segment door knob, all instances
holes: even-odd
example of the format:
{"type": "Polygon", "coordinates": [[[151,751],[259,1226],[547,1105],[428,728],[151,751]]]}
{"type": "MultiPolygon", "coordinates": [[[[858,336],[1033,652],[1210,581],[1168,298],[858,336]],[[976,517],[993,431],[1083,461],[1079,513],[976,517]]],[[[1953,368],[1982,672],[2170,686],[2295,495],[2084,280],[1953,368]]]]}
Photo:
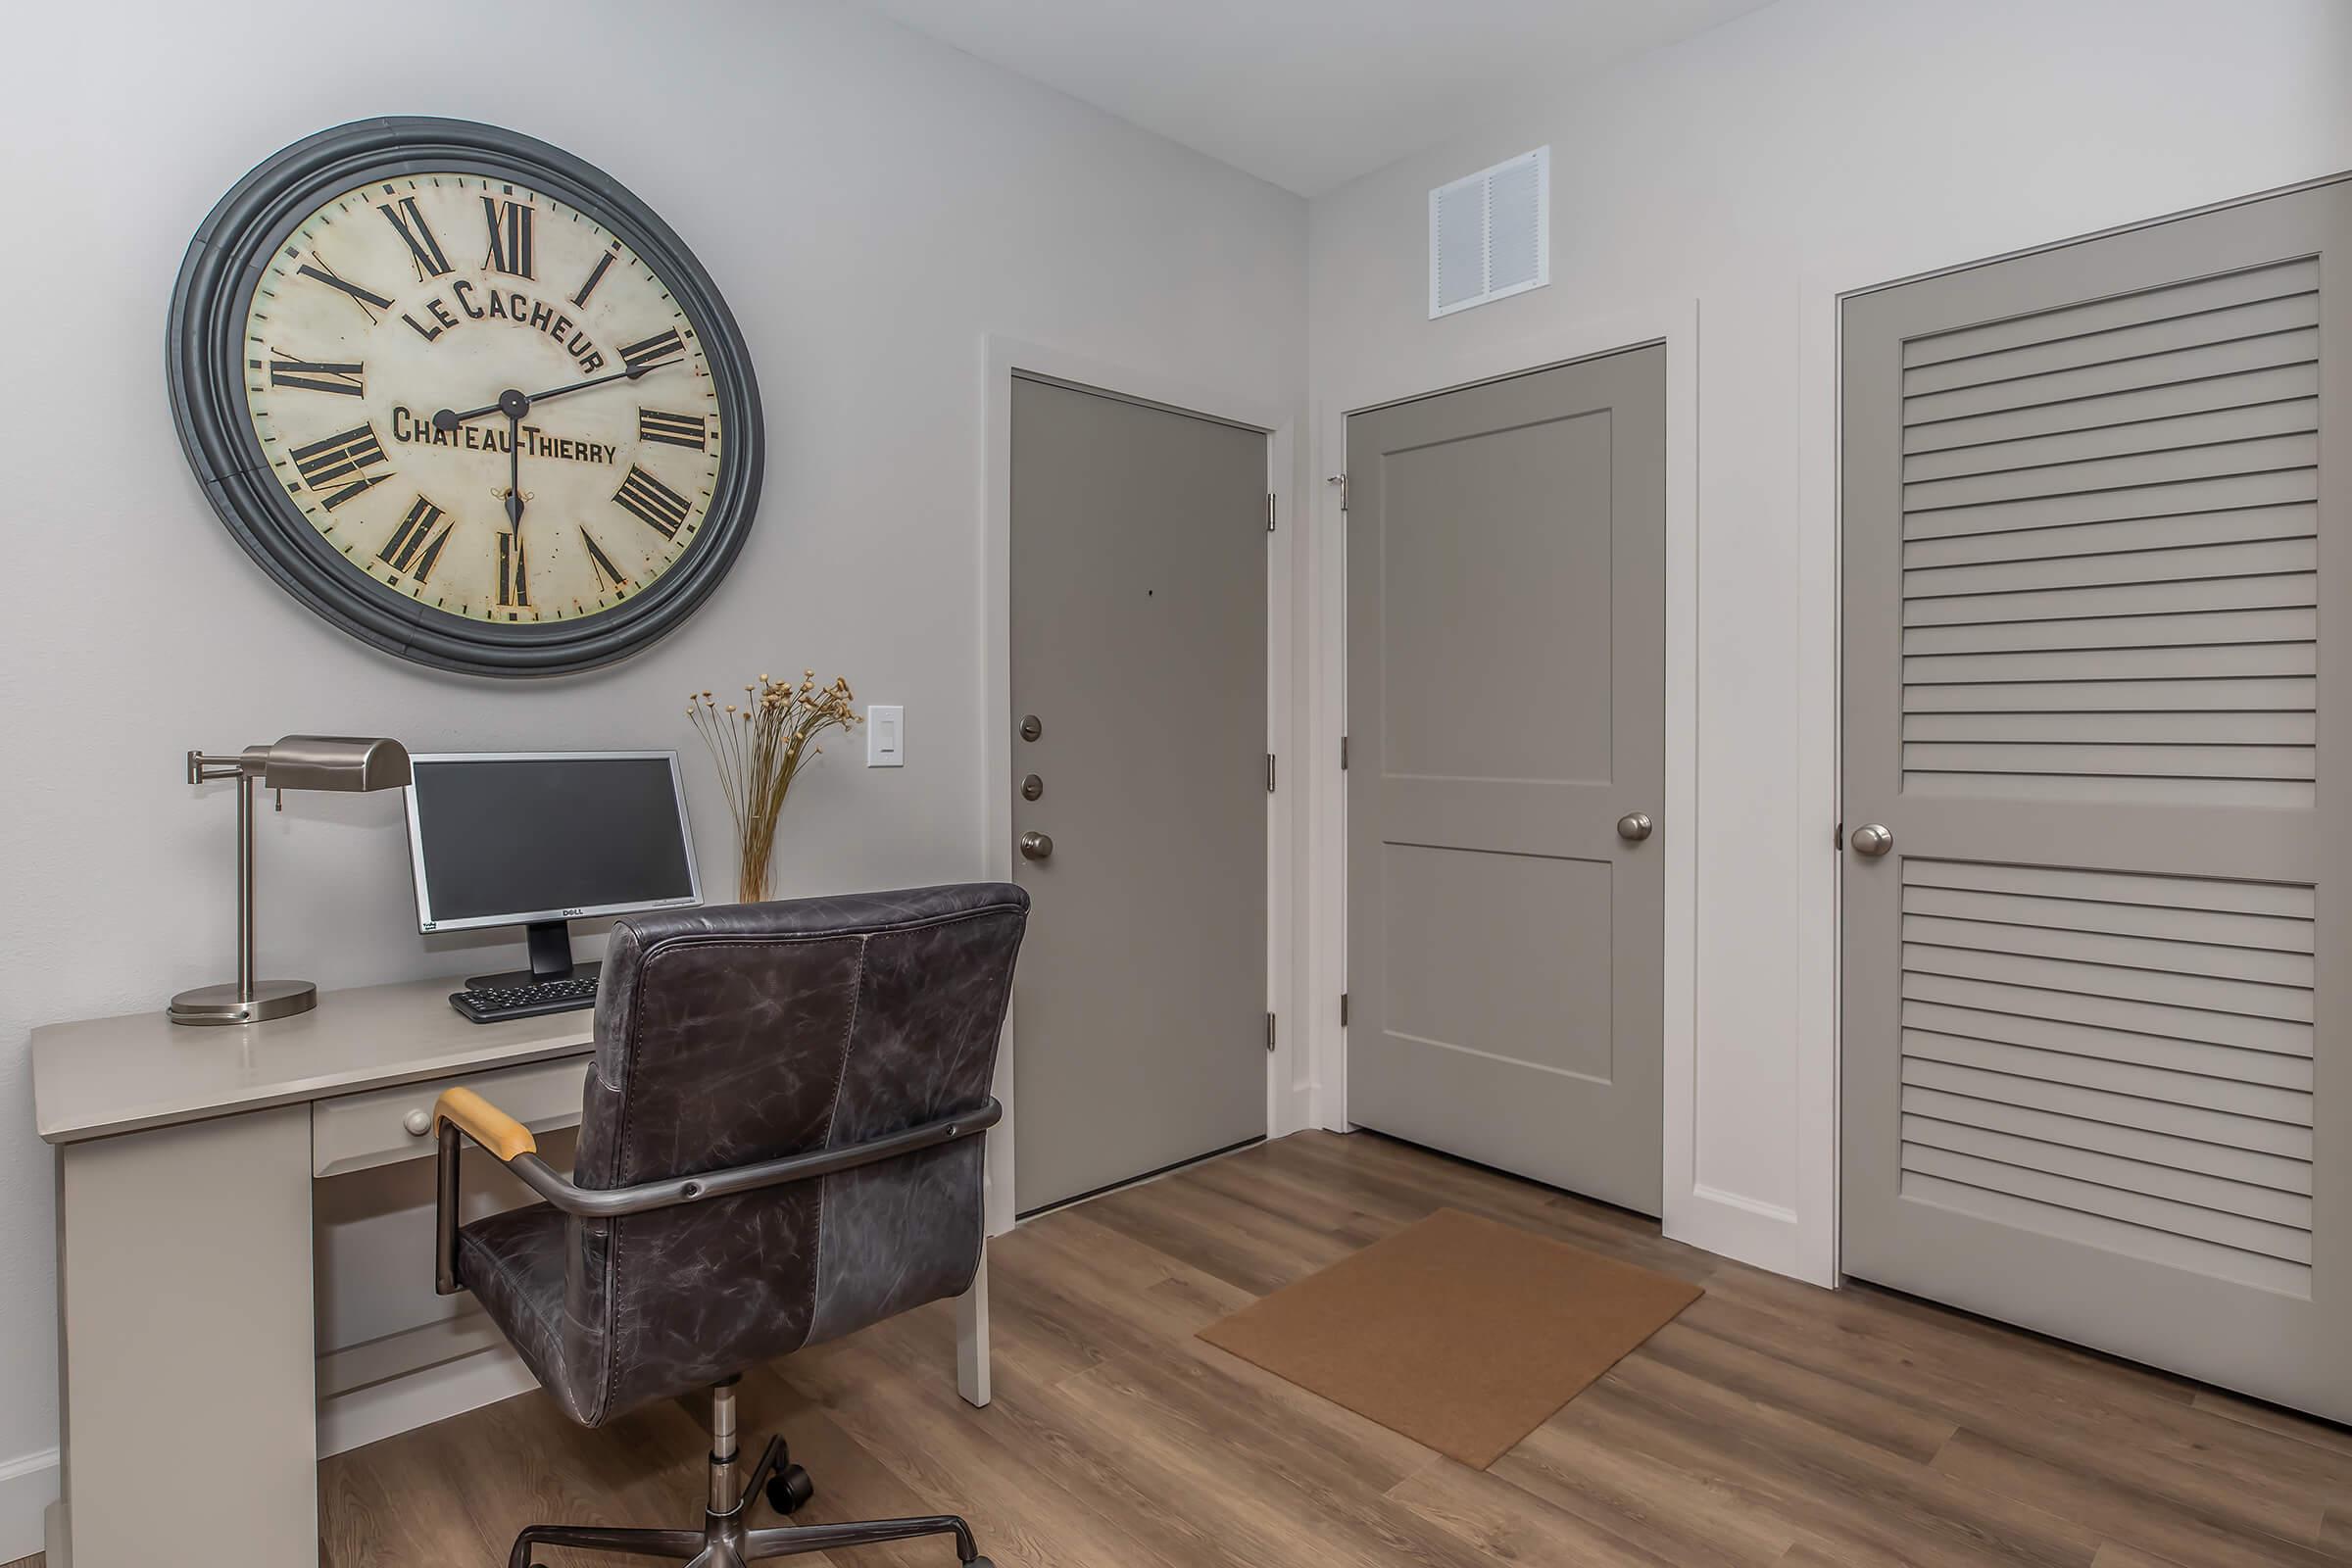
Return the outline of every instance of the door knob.
{"type": "Polygon", "coordinates": [[[1653,831],[1653,821],[1646,812],[1635,811],[1620,817],[1616,824],[1616,832],[1623,839],[1630,842],[1641,842],[1650,837],[1653,831]]]}
{"type": "Polygon", "coordinates": [[[1041,860],[1051,858],[1054,850],[1053,840],[1045,833],[1032,830],[1022,834],[1018,842],[1019,853],[1026,858],[1032,860],[1041,860]]]}
{"type": "Polygon", "coordinates": [[[1873,823],[1857,828],[1851,835],[1851,847],[1857,855],[1868,858],[1884,857],[1892,848],[1893,835],[1886,826],[1873,823]]]}

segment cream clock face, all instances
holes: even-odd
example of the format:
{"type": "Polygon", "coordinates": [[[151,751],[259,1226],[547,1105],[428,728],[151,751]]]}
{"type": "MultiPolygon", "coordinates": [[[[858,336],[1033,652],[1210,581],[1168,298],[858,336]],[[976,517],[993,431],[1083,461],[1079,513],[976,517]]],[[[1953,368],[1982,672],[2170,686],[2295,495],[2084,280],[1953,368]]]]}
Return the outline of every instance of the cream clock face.
{"type": "Polygon", "coordinates": [[[508,180],[458,172],[382,177],[326,200],[297,224],[259,270],[245,316],[246,413],[280,487],[320,538],[351,566],[427,611],[477,621],[532,625],[599,616],[641,597],[692,554],[720,475],[725,431],[705,346],[663,278],[593,214],[508,180]]]}

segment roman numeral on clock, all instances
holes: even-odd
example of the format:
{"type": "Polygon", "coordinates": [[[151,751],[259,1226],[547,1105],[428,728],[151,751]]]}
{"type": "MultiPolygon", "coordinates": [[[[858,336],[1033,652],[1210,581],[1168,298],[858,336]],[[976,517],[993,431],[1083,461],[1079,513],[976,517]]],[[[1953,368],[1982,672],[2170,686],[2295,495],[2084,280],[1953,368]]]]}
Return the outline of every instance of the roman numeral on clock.
{"type": "Polygon", "coordinates": [[[600,257],[580,289],[570,300],[576,307],[584,307],[588,298],[615,260],[621,244],[615,239],[606,254],[600,257]]]}
{"type": "Polygon", "coordinates": [[[641,440],[686,447],[699,451],[707,451],[707,424],[704,416],[673,413],[641,408],[639,412],[639,435],[641,440]]]}
{"type": "Polygon", "coordinates": [[[297,270],[298,275],[317,280],[354,300],[372,325],[377,319],[377,311],[389,311],[392,301],[374,291],[340,277],[321,262],[317,265],[304,264],[297,270]]]}
{"type": "Polygon", "coordinates": [[[370,424],[365,424],[292,450],[290,456],[303,481],[330,512],[391,476],[390,472],[369,474],[366,470],[388,460],[370,424]],[[341,488],[328,490],[340,482],[341,488]]]}
{"type": "Polygon", "coordinates": [[[378,556],[383,563],[422,583],[426,582],[454,527],[454,519],[423,496],[418,495],[378,556]]]}
{"type": "Polygon", "coordinates": [[[619,351],[629,371],[641,373],[682,354],[684,350],[679,332],[674,328],[633,344],[623,346],[619,351]]]}
{"type": "Polygon", "coordinates": [[[625,585],[627,578],[583,526],[580,533],[600,591],[611,591],[625,585]]]}
{"type": "Polygon", "coordinates": [[[483,195],[482,199],[489,232],[489,249],[485,265],[498,271],[520,277],[534,277],[533,243],[533,208],[526,203],[483,195]]]}
{"type": "Polygon", "coordinates": [[[518,534],[510,531],[497,534],[497,604],[503,608],[528,608],[530,604],[524,551],[518,534]]]}
{"type": "Polygon", "coordinates": [[[316,362],[273,356],[270,364],[270,385],[364,397],[364,363],[316,362]]]}
{"type": "Polygon", "coordinates": [[[377,209],[400,234],[413,256],[420,279],[444,275],[453,270],[438,241],[420,212],[414,196],[398,198],[395,202],[378,205],[377,209]]]}
{"type": "Polygon", "coordinates": [[[636,466],[632,466],[612,500],[667,539],[675,537],[689,515],[690,501],[636,466]]]}

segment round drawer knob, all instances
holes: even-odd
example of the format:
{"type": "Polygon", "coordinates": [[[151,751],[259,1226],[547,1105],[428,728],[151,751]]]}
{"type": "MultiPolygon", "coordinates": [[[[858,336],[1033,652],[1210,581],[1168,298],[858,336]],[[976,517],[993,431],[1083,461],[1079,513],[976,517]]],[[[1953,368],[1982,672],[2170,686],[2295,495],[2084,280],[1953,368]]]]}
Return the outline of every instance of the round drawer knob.
{"type": "Polygon", "coordinates": [[[412,1136],[422,1137],[426,1135],[432,1130],[433,1120],[431,1113],[424,1109],[411,1109],[404,1118],[404,1127],[412,1136]]]}

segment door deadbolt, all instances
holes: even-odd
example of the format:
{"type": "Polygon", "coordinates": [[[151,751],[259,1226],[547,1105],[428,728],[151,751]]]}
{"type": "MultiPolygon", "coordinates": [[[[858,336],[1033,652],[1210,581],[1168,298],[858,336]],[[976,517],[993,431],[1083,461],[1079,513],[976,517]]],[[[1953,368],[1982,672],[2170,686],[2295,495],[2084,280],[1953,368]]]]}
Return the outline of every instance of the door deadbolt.
{"type": "Polygon", "coordinates": [[[1024,858],[1035,861],[1050,858],[1054,851],[1053,841],[1050,836],[1042,832],[1032,830],[1022,834],[1018,842],[1019,852],[1024,858]]]}
{"type": "Polygon", "coordinates": [[[1041,798],[1044,792],[1044,785],[1041,777],[1035,773],[1025,775],[1020,785],[1020,793],[1025,800],[1033,802],[1041,798]]]}
{"type": "Polygon", "coordinates": [[[1893,843],[1893,835],[1886,826],[1873,823],[1857,828],[1850,837],[1851,847],[1857,855],[1867,858],[1883,857],[1888,853],[1893,843]]]}
{"type": "Polygon", "coordinates": [[[1036,714],[1024,715],[1019,726],[1019,734],[1024,741],[1036,742],[1042,734],[1042,725],[1036,714]]]}
{"type": "Polygon", "coordinates": [[[1637,843],[1646,840],[1653,833],[1653,822],[1646,812],[1635,811],[1620,817],[1616,824],[1616,832],[1621,839],[1637,843]]]}

